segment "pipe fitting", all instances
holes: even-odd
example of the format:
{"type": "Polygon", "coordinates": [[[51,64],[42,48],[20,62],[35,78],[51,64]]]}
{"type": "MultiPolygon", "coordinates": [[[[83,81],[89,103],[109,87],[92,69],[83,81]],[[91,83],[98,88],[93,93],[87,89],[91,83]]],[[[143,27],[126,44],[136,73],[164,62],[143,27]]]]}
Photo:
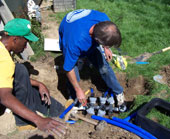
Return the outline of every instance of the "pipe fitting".
{"type": "Polygon", "coordinates": [[[94,109],[95,108],[91,107],[86,110],[88,114],[94,115],[95,113],[94,109]]]}
{"type": "Polygon", "coordinates": [[[109,97],[107,100],[108,103],[113,105],[115,102],[113,97],[109,97]]]}
{"type": "Polygon", "coordinates": [[[93,97],[89,97],[90,104],[96,104],[97,98],[93,97]]]}
{"type": "Polygon", "coordinates": [[[124,104],[119,106],[119,111],[121,112],[125,112],[127,109],[126,105],[124,104]]]}
{"type": "Polygon", "coordinates": [[[105,116],[106,112],[107,111],[103,110],[99,109],[98,112],[98,114],[97,115],[102,117],[105,116]]]}
{"type": "Polygon", "coordinates": [[[101,97],[99,98],[100,100],[100,104],[103,105],[106,103],[107,98],[105,97],[101,97]]]}

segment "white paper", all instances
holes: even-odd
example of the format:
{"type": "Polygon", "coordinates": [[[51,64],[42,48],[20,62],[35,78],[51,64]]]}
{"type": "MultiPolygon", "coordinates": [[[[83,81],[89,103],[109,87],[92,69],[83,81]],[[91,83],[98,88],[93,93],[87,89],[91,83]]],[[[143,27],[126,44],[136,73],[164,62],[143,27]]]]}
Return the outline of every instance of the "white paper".
{"type": "Polygon", "coordinates": [[[59,45],[59,40],[55,39],[45,38],[44,43],[44,50],[47,51],[61,51],[59,45]]]}

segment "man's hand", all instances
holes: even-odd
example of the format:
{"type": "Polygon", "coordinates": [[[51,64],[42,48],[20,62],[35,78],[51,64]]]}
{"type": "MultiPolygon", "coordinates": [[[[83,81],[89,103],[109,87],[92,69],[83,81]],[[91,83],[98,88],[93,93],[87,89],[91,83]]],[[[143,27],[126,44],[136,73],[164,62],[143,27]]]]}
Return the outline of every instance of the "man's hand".
{"type": "Polygon", "coordinates": [[[104,50],[106,58],[107,61],[111,61],[112,59],[112,53],[110,49],[108,47],[104,46],[104,50]]]}
{"type": "Polygon", "coordinates": [[[82,89],[78,89],[80,90],[76,92],[77,99],[78,99],[80,103],[84,106],[86,106],[87,102],[86,96],[85,95],[82,89]]]}
{"type": "Polygon", "coordinates": [[[50,95],[50,94],[47,88],[43,83],[36,80],[30,79],[31,85],[34,86],[38,87],[39,89],[39,90],[41,97],[42,101],[46,101],[44,102],[47,103],[49,106],[51,104],[50,95]]]}
{"type": "Polygon", "coordinates": [[[50,105],[51,104],[50,95],[50,94],[47,88],[43,83],[39,83],[39,90],[41,97],[42,101],[46,102],[44,103],[50,105]]]}
{"type": "Polygon", "coordinates": [[[0,88],[0,99],[2,104],[12,110],[13,112],[21,117],[26,120],[33,122],[40,130],[45,131],[47,132],[56,134],[60,136],[66,133],[66,128],[65,124],[56,119],[46,118],[44,118],[38,115],[30,110],[21,103],[16,97],[12,95],[12,89],[10,88],[0,88]]]}
{"type": "Polygon", "coordinates": [[[77,99],[78,99],[80,103],[84,106],[86,106],[87,102],[85,95],[78,82],[76,78],[75,72],[73,68],[71,71],[67,72],[67,76],[69,80],[73,86],[76,92],[77,99]]]}
{"type": "Polygon", "coordinates": [[[55,134],[59,136],[60,137],[61,137],[66,134],[66,129],[67,129],[66,125],[62,122],[58,120],[56,119],[58,118],[52,118],[54,119],[48,118],[43,118],[39,119],[36,123],[36,124],[38,128],[39,129],[46,132],[51,134],[55,134]]]}

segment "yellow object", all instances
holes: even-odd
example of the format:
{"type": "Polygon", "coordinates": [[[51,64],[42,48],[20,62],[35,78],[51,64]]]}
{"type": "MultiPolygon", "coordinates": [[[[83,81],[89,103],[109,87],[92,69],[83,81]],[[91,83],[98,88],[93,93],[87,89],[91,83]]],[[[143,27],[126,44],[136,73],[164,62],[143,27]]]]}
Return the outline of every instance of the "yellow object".
{"type": "Polygon", "coordinates": [[[15,69],[15,65],[8,51],[2,43],[1,41],[0,44],[0,88],[13,88],[13,80],[14,80],[13,76],[15,69]]]}
{"type": "Polygon", "coordinates": [[[74,101],[73,99],[70,99],[66,102],[65,107],[66,108],[71,105],[74,101]]]}
{"type": "Polygon", "coordinates": [[[17,128],[19,131],[28,130],[32,130],[36,129],[36,127],[31,125],[26,125],[24,126],[17,126],[17,128]]]}
{"type": "Polygon", "coordinates": [[[116,56],[114,59],[114,63],[119,69],[124,70],[127,68],[127,63],[126,58],[125,58],[122,56],[116,56]]]}

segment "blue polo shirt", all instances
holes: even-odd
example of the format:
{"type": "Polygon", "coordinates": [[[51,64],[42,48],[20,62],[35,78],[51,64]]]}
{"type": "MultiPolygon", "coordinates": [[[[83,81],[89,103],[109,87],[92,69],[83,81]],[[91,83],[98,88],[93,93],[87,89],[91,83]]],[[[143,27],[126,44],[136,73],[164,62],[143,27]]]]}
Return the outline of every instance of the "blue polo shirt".
{"type": "Polygon", "coordinates": [[[63,65],[64,70],[68,71],[72,70],[77,62],[79,57],[82,57],[93,51],[94,48],[98,46],[98,45],[91,37],[89,33],[90,28],[94,25],[100,22],[105,21],[110,21],[110,20],[106,14],[98,11],[86,9],[81,9],[69,13],[65,16],[60,25],[59,30],[59,39],[60,49],[62,50],[64,57],[64,67],[63,65]]]}

